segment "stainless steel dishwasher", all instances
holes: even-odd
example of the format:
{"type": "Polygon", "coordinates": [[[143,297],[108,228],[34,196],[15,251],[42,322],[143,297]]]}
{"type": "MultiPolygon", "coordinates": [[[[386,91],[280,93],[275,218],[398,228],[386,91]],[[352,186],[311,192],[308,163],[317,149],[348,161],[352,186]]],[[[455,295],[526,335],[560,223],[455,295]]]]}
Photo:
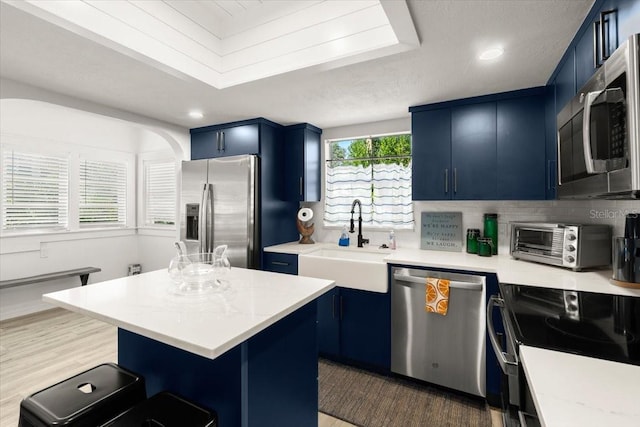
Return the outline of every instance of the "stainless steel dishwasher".
{"type": "Polygon", "coordinates": [[[392,271],[391,300],[391,370],[397,373],[479,396],[485,396],[485,343],[486,313],[485,309],[486,287],[485,277],[425,270],[394,267],[392,271]],[[449,279],[449,306],[446,316],[425,311],[426,300],[426,277],[449,279]]]}

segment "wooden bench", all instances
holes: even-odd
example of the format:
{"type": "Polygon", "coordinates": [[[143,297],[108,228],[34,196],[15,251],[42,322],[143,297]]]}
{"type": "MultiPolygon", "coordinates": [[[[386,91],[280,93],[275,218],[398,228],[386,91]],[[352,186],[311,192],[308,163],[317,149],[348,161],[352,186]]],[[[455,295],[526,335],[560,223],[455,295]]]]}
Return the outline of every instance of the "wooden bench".
{"type": "Polygon", "coordinates": [[[70,277],[79,276],[81,281],[81,286],[87,285],[89,274],[93,273],[100,272],[101,268],[91,267],[84,267],[86,268],[81,268],[56,272],[20,278],[5,280],[0,281],[0,289],[13,287],[35,283],[70,277]]]}

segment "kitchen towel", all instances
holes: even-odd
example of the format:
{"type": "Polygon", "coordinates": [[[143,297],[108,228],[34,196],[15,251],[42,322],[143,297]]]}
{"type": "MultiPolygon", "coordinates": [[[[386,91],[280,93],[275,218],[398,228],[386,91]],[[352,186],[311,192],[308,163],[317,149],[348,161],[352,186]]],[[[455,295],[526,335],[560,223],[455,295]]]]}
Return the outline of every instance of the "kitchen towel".
{"type": "Polygon", "coordinates": [[[436,313],[442,315],[446,315],[448,310],[449,292],[449,288],[450,280],[444,279],[426,277],[426,300],[425,311],[436,313]]]}

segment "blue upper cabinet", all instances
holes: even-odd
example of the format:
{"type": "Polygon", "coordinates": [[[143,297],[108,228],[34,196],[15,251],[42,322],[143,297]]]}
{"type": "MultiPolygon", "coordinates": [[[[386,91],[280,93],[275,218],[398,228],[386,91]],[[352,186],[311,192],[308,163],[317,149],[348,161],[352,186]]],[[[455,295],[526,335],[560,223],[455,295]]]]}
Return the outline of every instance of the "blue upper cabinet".
{"type": "Polygon", "coordinates": [[[284,184],[284,196],[287,201],[320,201],[321,185],[320,180],[321,136],[322,130],[310,124],[304,123],[285,127],[284,132],[285,179],[284,184]]]}
{"type": "Polygon", "coordinates": [[[597,67],[602,64],[603,54],[605,58],[613,52],[617,47],[631,36],[639,31],[637,18],[640,7],[640,0],[596,0],[590,11],[549,81],[550,84],[555,86],[556,98],[556,113],[560,111],[594,73],[597,67]],[[600,31],[601,19],[604,24],[604,32],[600,31]]]}
{"type": "Polygon", "coordinates": [[[450,199],[452,194],[451,179],[451,110],[447,108],[433,110],[421,111],[412,113],[412,196],[413,200],[437,200],[450,199]]]}
{"type": "Polygon", "coordinates": [[[533,200],[546,198],[546,184],[547,186],[545,119],[545,96],[540,95],[501,100],[497,102],[497,170],[499,174],[497,181],[497,198],[502,200],[517,199],[533,200]]]}
{"type": "Polygon", "coordinates": [[[412,188],[414,200],[532,200],[545,198],[546,175],[545,88],[533,88],[519,91],[504,93],[410,108],[412,115],[412,188]]]}
{"type": "Polygon", "coordinates": [[[496,102],[484,102],[482,103],[453,107],[451,115],[452,130],[451,134],[452,198],[460,200],[477,200],[496,199],[497,193],[497,183],[496,130],[496,102]]]}
{"type": "Polygon", "coordinates": [[[245,154],[259,154],[260,150],[260,125],[251,121],[229,123],[225,125],[208,126],[191,130],[191,156],[192,160],[208,158],[224,157],[245,154]]]}
{"type": "Polygon", "coordinates": [[[559,112],[572,98],[576,92],[575,63],[575,56],[573,51],[568,53],[562,66],[559,70],[555,80],[556,106],[556,112],[559,112]]]}

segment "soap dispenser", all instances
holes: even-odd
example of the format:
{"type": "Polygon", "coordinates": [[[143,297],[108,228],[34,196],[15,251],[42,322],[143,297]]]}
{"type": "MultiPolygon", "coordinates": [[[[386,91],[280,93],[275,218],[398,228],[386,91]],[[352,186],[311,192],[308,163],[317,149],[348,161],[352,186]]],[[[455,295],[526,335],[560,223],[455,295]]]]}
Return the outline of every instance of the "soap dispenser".
{"type": "Polygon", "coordinates": [[[395,250],[396,248],[396,240],[395,233],[392,229],[389,234],[389,241],[388,245],[390,249],[395,250]]]}
{"type": "Polygon", "coordinates": [[[339,246],[343,246],[348,247],[350,242],[349,241],[349,236],[346,224],[345,226],[343,226],[343,227],[339,241],[339,246]]]}

